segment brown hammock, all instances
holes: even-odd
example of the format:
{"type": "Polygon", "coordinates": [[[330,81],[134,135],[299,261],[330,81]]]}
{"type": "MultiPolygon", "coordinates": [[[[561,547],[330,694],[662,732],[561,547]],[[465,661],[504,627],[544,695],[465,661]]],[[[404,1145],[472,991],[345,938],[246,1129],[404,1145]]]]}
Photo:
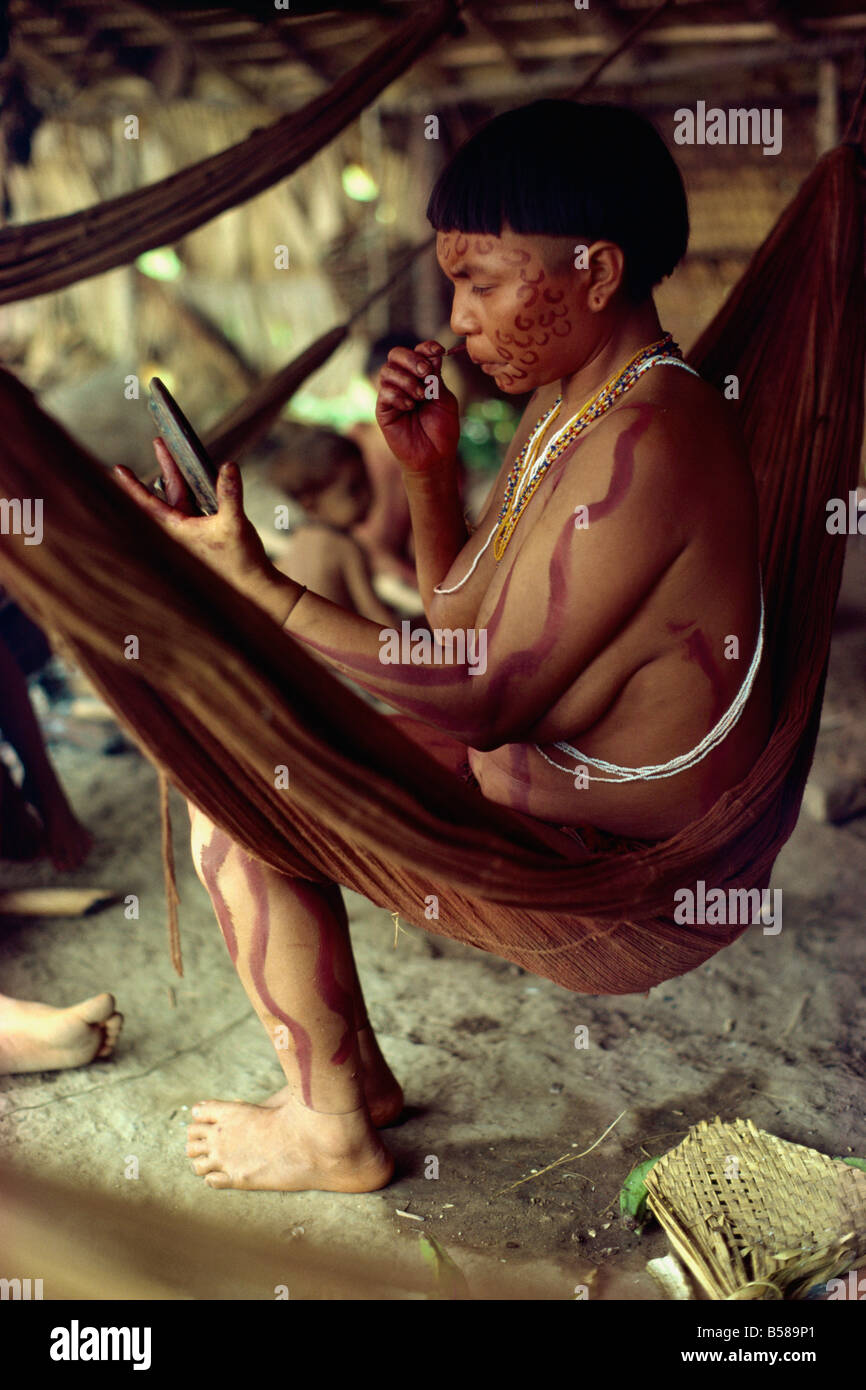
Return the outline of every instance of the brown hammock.
{"type": "Polygon", "coordinates": [[[322,334],[299,355],[279,370],[260,381],[241,403],[231,410],[212,429],[205,440],[210,458],[218,463],[238,458],[266,434],[286,403],[300,387],[345,341],[353,324],[366,312],[372,302],[385,295],[410,267],[417,257],[436,243],[433,236],[418,244],[404,254],[398,267],[385,283],[380,285],[357,307],[346,321],[322,334]]]}
{"type": "Polygon", "coordinates": [[[69,215],[0,230],[0,304],[33,297],[128,263],[148,249],[174,243],[208,221],[280,182],[348,126],[392,81],[408,69],[457,20],[457,0],[434,0],[420,7],[358,65],[299,111],[294,111],[236,145],[160,181],[69,215]]]}
{"type": "Polygon", "coordinates": [[[698,966],[745,930],[741,924],[680,926],[671,919],[675,889],[692,886],[761,888],[795,823],[817,733],[844,542],[825,530],[826,501],[856,485],[863,416],[864,327],[863,212],[859,149],[844,144],[820,162],[689,359],[714,383],[738,376],[740,417],[754,464],[762,516],[761,553],[766,592],[767,646],[777,704],[771,740],[749,775],[700,819],[660,845],[612,858],[599,853],[578,861],[572,841],[487,801],[425,755],[387,719],[376,715],[250,603],[163,535],[8,373],[0,373],[0,496],[44,498],[44,543],[26,547],[21,536],[0,536],[0,579],[40,623],[59,632],[149,757],[211,818],[248,851],[282,872],[346,885],[419,926],[480,947],[577,992],[626,993],[646,988],[698,966]],[[290,790],[275,788],[275,767],[289,768],[290,790]],[[138,659],[125,659],[125,638],[138,637],[138,659]],[[437,897],[439,918],[426,919],[425,902],[437,897]]]}

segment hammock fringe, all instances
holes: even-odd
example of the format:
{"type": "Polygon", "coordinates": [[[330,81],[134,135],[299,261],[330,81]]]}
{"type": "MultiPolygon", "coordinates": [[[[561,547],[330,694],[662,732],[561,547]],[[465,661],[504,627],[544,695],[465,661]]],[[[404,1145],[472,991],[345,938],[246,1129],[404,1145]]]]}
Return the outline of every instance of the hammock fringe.
{"type": "Polygon", "coordinates": [[[168,776],[163,768],[158,768],[158,775],[161,825],[162,834],[161,841],[167,911],[167,917],[170,957],[173,966],[178,976],[183,977],[183,967],[178,914],[179,895],[177,890],[172,830],[168,776]]]}

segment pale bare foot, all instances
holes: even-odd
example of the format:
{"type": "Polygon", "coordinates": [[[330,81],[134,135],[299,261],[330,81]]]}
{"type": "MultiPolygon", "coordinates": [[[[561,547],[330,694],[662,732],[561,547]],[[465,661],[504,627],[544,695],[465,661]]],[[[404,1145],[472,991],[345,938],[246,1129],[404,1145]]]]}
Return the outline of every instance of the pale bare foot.
{"type": "MultiPolygon", "coordinates": [[[[362,1080],[367,1107],[373,1124],[377,1128],[386,1127],[394,1123],[403,1111],[404,1097],[402,1088],[390,1069],[381,1052],[371,1025],[367,1024],[357,1031],[362,1068],[362,1080]]],[[[286,1103],[292,1094],[286,1085],[259,1104],[264,1107],[277,1107],[286,1103]]]]}
{"type": "Polygon", "coordinates": [[[193,1160],[193,1169],[210,1187],[252,1190],[370,1192],[385,1186],[393,1178],[394,1159],[382,1144],[364,1107],[345,1115],[331,1115],[312,1111],[292,1098],[277,1107],[208,1100],[193,1107],[194,1123],[188,1127],[187,1155],[193,1160]]]}
{"type": "Polygon", "coordinates": [[[40,1003],[16,1000],[0,995],[0,1074],[28,1073],[78,1067],[111,1054],[123,1021],[122,1015],[115,1011],[115,1000],[111,994],[103,993],[67,1008],[58,1008],[40,1003]]]}

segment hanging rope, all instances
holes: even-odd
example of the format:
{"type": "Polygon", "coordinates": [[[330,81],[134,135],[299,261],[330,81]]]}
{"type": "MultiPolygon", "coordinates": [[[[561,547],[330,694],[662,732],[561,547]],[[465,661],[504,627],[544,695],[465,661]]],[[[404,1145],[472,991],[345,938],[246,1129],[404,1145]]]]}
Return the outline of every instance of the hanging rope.
{"type": "Polygon", "coordinates": [[[286,403],[309,376],[319,369],[345,340],[352,326],[367,310],[370,304],[387,293],[409,269],[419,255],[429,249],[436,238],[428,238],[410,250],[388,280],[371,292],[342,325],[332,328],[318,338],[297,357],[257,386],[211,430],[206,439],[208,451],[216,463],[236,458],[255,444],[268,430],[286,403]]]}
{"type": "Polygon", "coordinates": [[[575,99],[594,84],[599,75],[636,41],[640,34],[650,26],[662,13],[674,4],[674,0],[664,0],[640,20],[629,30],[620,43],[607,54],[594,66],[577,87],[567,94],[568,98],[575,99]]]}
{"type": "Polygon", "coordinates": [[[436,0],[414,9],[409,19],[327,92],[240,143],[163,180],[69,215],[0,230],[0,304],[48,293],[129,262],[147,250],[174,242],[225,211],[241,204],[284,179],[345,129],[392,81],[406,71],[454,23],[459,7],[457,0],[436,0]]]}

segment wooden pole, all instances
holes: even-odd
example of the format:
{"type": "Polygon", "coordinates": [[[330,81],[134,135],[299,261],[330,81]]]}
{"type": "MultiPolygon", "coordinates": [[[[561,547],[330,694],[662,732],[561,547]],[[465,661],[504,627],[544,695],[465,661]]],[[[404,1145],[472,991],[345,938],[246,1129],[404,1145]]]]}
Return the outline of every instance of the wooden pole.
{"type": "MultiPolygon", "coordinates": [[[[388,280],[388,262],[387,233],[383,224],[377,222],[375,215],[378,199],[365,205],[365,218],[367,282],[368,293],[372,295],[376,288],[388,280]]],[[[381,194],[383,182],[382,130],[378,106],[374,105],[361,112],[360,127],[363,165],[374,180],[381,194]]],[[[389,316],[387,298],[378,296],[372,299],[367,315],[366,328],[371,340],[379,337],[387,330],[389,316]]]]}
{"type": "Polygon", "coordinates": [[[817,65],[817,102],[815,116],[815,158],[819,158],[839,142],[840,127],[839,110],[839,75],[837,63],[831,58],[822,58],[817,65]]]}
{"type": "MultiPolygon", "coordinates": [[[[412,276],[412,325],[418,332],[420,341],[434,335],[439,331],[441,312],[439,273],[433,248],[435,236],[430,251],[419,256],[414,265],[412,276]]],[[[425,135],[425,115],[420,112],[410,114],[409,155],[419,201],[424,207],[436,175],[438,163],[436,156],[439,146],[438,141],[428,140],[425,135]]]]}

